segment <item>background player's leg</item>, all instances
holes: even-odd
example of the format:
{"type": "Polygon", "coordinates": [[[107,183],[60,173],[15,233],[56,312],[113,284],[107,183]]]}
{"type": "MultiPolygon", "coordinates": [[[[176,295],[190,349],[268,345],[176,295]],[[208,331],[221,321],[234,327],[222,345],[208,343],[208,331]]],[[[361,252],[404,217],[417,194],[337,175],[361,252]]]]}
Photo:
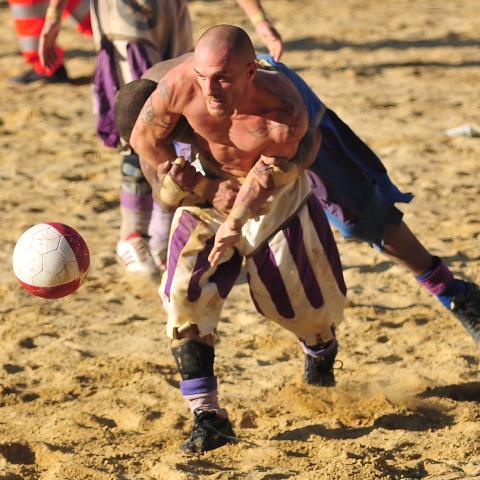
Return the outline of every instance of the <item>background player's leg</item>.
{"type": "Polygon", "coordinates": [[[384,253],[391,257],[396,261],[406,266],[416,275],[420,275],[426,272],[432,266],[432,256],[419,241],[402,220],[398,225],[386,224],[384,243],[383,249],[384,253]]]}
{"type": "Polygon", "coordinates": [[[46,68],[41,65],[38,53],[39,43],[39,37],[45,22],[45,16],[48,5],[48,1],[40,0],[21,1],[17,0],[9,0],[11,10],[16,34],[20,44],[21,53],[25,60],[32,68],[28,71],[19,76],[13,77],[10,80],[16,83],[26,84],[41,80],[45,80],[49,82],[63,82],[68,80],[65,68],[63,66],[63,62],[64,52],[60,47],[56,47],[57,61],[53,68],[46,68]]]}
{"type": "Polygon", "coordinates": [[[477,285],[455,278],[452,272],[440,258],[430,254],[410,230],[403,221],[397,225],[387,224],[385,232],[384,252],[393,259],[409,268],[416,277],[417,281],[439,300],[444,306],[453,312],[475,341],[480,341],[480,290],[477,285]]]}
{"type": "Polygon", "coordinates": [[[149,248],[148,233],[149,224],[152,212],[152,197],[151,188],[144,176],[141,169],[138,155],[132,151],[121,154],[121,167],[122,177],[120,189],[120,201],[121,221],[120,238],[117,244],[117,256],[127,272],[135,273],[154,274],[158,271],[153,259],[149,248]]]}

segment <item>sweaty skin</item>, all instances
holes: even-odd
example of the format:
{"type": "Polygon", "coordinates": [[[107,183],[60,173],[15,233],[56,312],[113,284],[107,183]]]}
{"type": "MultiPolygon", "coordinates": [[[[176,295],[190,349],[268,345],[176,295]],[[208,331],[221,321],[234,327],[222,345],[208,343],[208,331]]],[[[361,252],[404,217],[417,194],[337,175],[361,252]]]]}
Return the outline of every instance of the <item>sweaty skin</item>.
{"type": "Polygon", "coordinates": [[[273,165],[283,165],[296,155],[300,142],[307,132],[308,124],[307,114],[301,98],[294,86],[281,74],[257,69],[253,47],[231,42],[231,35],[237,33],[237,27],[219,26],[210,29],[200,38],[193,55],[186,55],[161,78],[157,88],[145,104],[134,127],[130,140],[132,146],[139,154],[144,165],[160,179],[168,172],[183,190],[194,191],[204,179],[199,175],[188,174],[182,169],[194,169],[187,163],[181,168],[170,168],[177,155],[169,143],[176,124],[184,117],[193,129],[195,144],[209,171],[214,171],[220,179],[246,179],[240,189],[233,206],[236,215],[227,218],[225,228],[220,228],[210,259],[214,265],[224,249],[237,241],[241,227],[248,217],[254,214],[271,194],[273,186],[262,180],[257,170],[273,165]],[[187,177],[194,180],[187,185],[182,184],[181,172],[187,177]]]}

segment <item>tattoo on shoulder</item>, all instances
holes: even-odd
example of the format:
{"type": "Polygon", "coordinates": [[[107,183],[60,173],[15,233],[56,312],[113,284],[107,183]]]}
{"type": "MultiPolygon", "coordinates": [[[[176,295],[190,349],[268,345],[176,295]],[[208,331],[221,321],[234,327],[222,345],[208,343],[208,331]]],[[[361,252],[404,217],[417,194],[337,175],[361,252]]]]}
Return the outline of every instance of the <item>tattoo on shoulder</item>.
{"type": "Polygon", "coordinates": [[[286,83],[284,79],[280,77],[274,77],[275,81],[273,85],[268,84],[265,86],[266,90],[277,97],[280,101],[282,105],[282,109],[287,115],[297,117],[298,119],[298,109],[297,107],[298,99],[295,95],[285,88],[286,83]]]}
{"type": "Polygon", "coordinates": [[[277,131],[279,134],[289,136],[295,133],[297,129],[301,124],[301,117],[298,106],[298,98],[290,90],[285,88],[285,81],[280,78],[275,78],[273,85],[269,84],[264,85],[267,91],[277,98],[278,102],[275,115],[277,119],[267,118],[263,124],[255,128],[251,128],[247,130],[248,134],[257,139],[262,139],[277,131]]]}
{"type": "Polygon", "coordinates": [[[173,127],[173,125],[165,121],[158,117],[158,116],[155,112],[153,105],[152,97],[149,97],[145,105],[143,110],[142,117],[143,122],[148,125],[165,128],[169,128],[173,127]]]}
{"type": "Polygon", "coordinates": [[[158,85],[157,89],[160,96],[164,98],[169,98],[170,96],[170,87],[167,81],[166,80],[162,80],[158,85]]]}

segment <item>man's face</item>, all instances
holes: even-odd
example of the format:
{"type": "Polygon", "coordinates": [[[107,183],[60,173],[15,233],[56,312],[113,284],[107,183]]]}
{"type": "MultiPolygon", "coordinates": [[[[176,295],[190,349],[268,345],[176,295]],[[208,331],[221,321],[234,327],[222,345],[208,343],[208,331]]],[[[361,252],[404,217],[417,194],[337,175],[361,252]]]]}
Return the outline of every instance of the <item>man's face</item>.
{"type": "Polygon", "coordinates": [[[194,67],[193,69],[202,92],[207,110],[211,116],[218,117],[229,116],[239,107],[247,84],[252,77],[252,64],[248,64],[230,59],[228,61],[225,56],[213,55],[206,52],[202,52],[194,56],[194,67]]]}

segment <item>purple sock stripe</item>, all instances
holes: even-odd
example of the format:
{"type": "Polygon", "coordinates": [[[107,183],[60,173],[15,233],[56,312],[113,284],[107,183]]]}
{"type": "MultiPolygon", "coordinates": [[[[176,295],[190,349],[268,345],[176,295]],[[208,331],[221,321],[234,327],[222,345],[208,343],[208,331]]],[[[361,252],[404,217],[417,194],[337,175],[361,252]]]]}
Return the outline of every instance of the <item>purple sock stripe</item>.
{"type": "Polygon", "coordinates": [[[177,226],[172,236],[169,247],[169,253],[167,271],[168,276],[165,285],[165,293],[168,298],[170,298],[170,294],[171,286],[178,261],[179,256],[189,239],[191,233],[200,221],[188,212],[184,210],[182,213],[177,226]]]}
{"type": "Polygon", "coordinates": [[[202,394],[206,394],[211,392],[217,390],[217,380],[216,376],[211,376],[209,377],[203,377],[187,380],[180,381],[180,388],[183,397],[188,396],[202,394]]]}
{"type": "Polygon", "coordinates": [[[441,294],[449,285],[453,280],[454,277],[453,274],[447,266],[442,262],[425,278],[421,278],[417,277],[418,282],[424,287],[431,293],[435,295],[441,294]]]}
{"type": "Polygon", "coordinates": [[[311,356],[315,358],[323,358],[331,353],[335,348],[337,344],[337,340],[333,339],[326,344],[322,347],[314,350],[313,348],[308,346],[301,340],[301,343],[303,350],[306,354],[311,356]]]}
{"type": "Polygon", "coordinates": [[[260,278],[269,293],[272,300],[279,314],[285,318],[294,318],[295,314],[292,306],[280,272],[271,248],[268,245],[255,254],[253,258],[255,264],[260,278]]]}
{"type": "Polygon", "coordinates": [[[346,296],[347,290],[343,276],[341,263],[338,250],[336,245],[329,225],[321,204],[315,195],[310,195],[307,205],[310,217],[317,233],[318,238],[321,242],[333,273],[336,279],[339,290],[346,296]]]}
{"type": "Polygon", "coordinates": [[[324,302],[322,293],[306,251],[303,236],[303,231],[299,217],[295,215],[284,230],[285,237],[286,237],[290,252],[295,262],[304,291],[310,303],[313,308],[320,308],[324,302]]]}
{"type": "Polygon", "coordinates": [[[123,191],[120,191],[120,207],[131,210],[141,210],[148,211],[152,209],[153,205],[153,201],[152,194],[150,193],[143,195],[138,195],[123,191]]]}

